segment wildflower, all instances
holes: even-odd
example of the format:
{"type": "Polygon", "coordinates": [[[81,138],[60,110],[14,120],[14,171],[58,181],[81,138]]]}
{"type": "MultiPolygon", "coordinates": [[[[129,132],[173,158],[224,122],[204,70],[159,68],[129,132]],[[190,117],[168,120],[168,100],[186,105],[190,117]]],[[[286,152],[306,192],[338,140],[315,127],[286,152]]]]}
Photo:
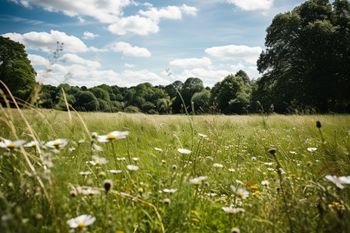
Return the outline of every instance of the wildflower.
{"type": "Polygon", "coordinates": [[[252,161],[256,161],[258,159],[254,156],[252,157],[251,158],[252,161]]]}
{"type": "Polygon", "coordinates": [[[19,140],[13,141],[5,139],[4,138],[2,142],[0,142],[0,147],[2,148],[6,148],[10,150],[12,150],[21,146],[26,142],[23,140],[19,140]]]}
{"type": "Polygon", "coordinates": [[[138,161],[141,160],[137,157],[133,157],[132,160],[134,161],[138,161]]]}
{"type": "Polygon", "coordinates": [[[229,168],[228,171],[230,172],[234,172],[237,171],[233,168],[229,168]]]}
{"type": "Polygon", "coordinates": [[[81,229],[81,230],[90,225],[94,223],[96,219],[93,216],[89,215],[81,215],[79,216],[71,219],[67,221],[67,224],[72,228],[77,228],[81,229]]]}
{"type": "Polygon", "coordinates": [[[79,174],[85,176],[93,174],[92,172],[88,171],[81,171],[83,172],[79,172],[79,174]]]}
{"type": "Polygon", "coordinates": [[[225,166],[219,163],[215,163],[214,162],[213,167],[218,168],[222,168],[225,166]]]}
{"type": "Polygon", "coordinates": [[[117,161],[126,161],[126,158],[124,157],[117,157],[117,159],[116,157],[117,161]]]}
{"type": "Polygon", "coordinates": [[[231,233],[240,233],[240,229],[236,227],[234,227],[231,229],[231,233]]]}
{"type": "Polygon", "coordinates": [[[122,170],[118,170],[113,169],[109,170],[106,170],[110,173],[113,174],[117,174],[122,173],[122,170]]]}
{"type": "Polygon", "coordinates": [[[343,184],[350,184],[350,176],[339,176],[341,177],[335,176],[327,175],[325,178],[329,181],[335,184],[338,188],[342,189],[344,188],[343,184]]]}
{"type": "Polygon", "coordinates": [[[307,150],[308,151],[311,153],[315,152],[317,149],[316,147],[308,147],[307,150]]]}
{"type": "Polygon", "coordinates": [[[231,186],[232,191],[234,192],[236,196],[242,199],[246,199],[249,195],[249,193],[246,189],[242,188],[238,188],[238,189],[233,186],[231,186]]]}
{"type": "Polygon", "coordinates": [[[264,165],[268,166],[272,166],[273,164],[273,162],[265,162],[264,165]]]}
{"type": "Polygon", "coordinates": [[[238,213],[242,213],[245,212],[245,209],[241,208],[236,208],[229,206],[231,207],[222,207],[223,211],[226,213],[234,214],[238,213]]]}
{"type": "Polygon", "coordinates": [[[182,154],[191,154],[191,150],[190,150],[183,148],[179,148],[177,151],[182,154]]]}
{"type": "Polygon", "coordinates": [[[107,160],[105,158],[96,156],[91,157],[94,159],[91,161],[86,162],[94,166],[99,166],[107,163],[107,160]]]}
{"type": "Polygon", "coordinates": [[[100,142],[110,142],[115,140],[122,139],[126,138],[129,133],[128,131],[113,131],[111,132],[106,135],[101,135],[97,136],[97,140],[100,142]]]}
{"type": "Polygon", "coordinates": [[[110,180],[105,180],[104,183],[104,188],[106,193],[108,193],[111,188],[112,188],[113,184],[114,183],[110,180]]]}
{"type": "Polygon", "coordinates": [[[201,176],[199,177],[190,179],[189,181],[191,184],[198,185],[202,183],[203,181],[207,179],[207,177],[205,176],[201,176]]]}
{"type": "Polygon", "coordinates": [[[164,151],[160,148],[156,147],[154,147],[154,150],[161,152],[162,152],[164,151]]]}
{"type": "Polygon", "coordinates": [[[77,193],[83,195],[87,195],[91,196],[92,195],[98,195],[100,194],[100,190],[96,188],[92,187],[77,187],[76,189],[77,193]]]}
{"type": "Polygon", "coordinates": [[[163,189],[163,192],[166,193],[174,193],[178,190],[176,189],[163,189]]]}
{"type": "Polygon", "coordinates": [[[261,185],[265,186],[265,187],[269,186],[270,182],[267,180],[263,180],[261,183],[261,185]]]}
{"type": "Polygon", "coordinates": [[[39,143],[36,141],[32,141],[30,142],[29,142],[23,145],[24,147],[29,148],[35,148],[39,146],[39,143]]]}
{"type": "Polygon", "coordinates": [[[135,171],[139,170],[139,167],[135,165],[127,165],[127,169],[131,171],[135,171]]]}
{"type": "Polygon", "coordinates": [[[173,164],[172,167],[173,170],[176,170],[177,169],[177,165],[173,164]]]}
{"type": "Polygon", "coordinates": [[[289,151],[290,154],[296,155],[298,153],[294,151],[289,151]]]}
{"type": "Polygon", "coordinates": [[[98,133],[96,132],[92,132],[91,135],[92,139],[97,139],[98,137],[98,133]]]}
{"type": "Polygon", "coordinates": [[[69,142],[65,139],[55,139],[57,140],[53,140],[46,143],[46,144],[44,145],[48,147],[56,150],[64,148],[68,143],[69,142]]]}
{"type": "Polygon", "coordinates": [[[198,136],[203,138],[207,138],[208,136],[204,134],[200,133],[198,133],[198,136]]]}

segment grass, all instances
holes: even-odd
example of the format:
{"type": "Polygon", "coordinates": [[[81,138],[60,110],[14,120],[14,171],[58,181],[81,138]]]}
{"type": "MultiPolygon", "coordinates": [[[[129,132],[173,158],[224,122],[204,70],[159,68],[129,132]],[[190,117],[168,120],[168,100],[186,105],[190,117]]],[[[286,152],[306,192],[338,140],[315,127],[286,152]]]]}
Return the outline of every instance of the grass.
{"type": "Polygon", "coordinates": [[[279,115],[261,116],[166,116],[135,114],[80,113],[80,117],[71,111],[71,119],[66,112],[43,110],[24,110],[27,125],[16,110],[2,109],[0,115],[0,137],[12,140],[22,139],[30,142],[34,136],[42,143],[59,138],[68,139],[68,145],[54,152],[49,148],[17,148],[13,150],[0,148],[0,232],[114,232],[234,232],[238,229],[242,232],[350,232],[350,198],[349,185],[342,189],[325,179],[325,175],[350,176],[350,117],[345,115],[283,116],[279,115]],[[92,132],[104,135],[114,130],[129,131],[127,138],[101,144],[91,137],[92,132]],[[66,221],[84,214],[97,218],[91,225],[71,230],[66,221]],[[96,156],[107,159],[107,164],[93,165],[86,162],[93,160],[96,156]],[[83,195],[81,188],[96,191],[97,194],[83,195]],[[180,154],[178,148],[187,148],[192,154],[180,154]],[[126,165],[135,165],[140,168],[136,171],[128,170],[126,165]],[[315,125],[318,119],[323,124],[319,130],[315,125]],[[194,184],[192,178],[206,177],[194,184]],[[102,146],[103,151],[94,150],[94,145],[102,146]],[[112,187],[107,193],[104,188],[111,183],[112,187]],[[277,154],[269,153],[270,148],[275,148],[277,154]],[[112,169],[122,171],[117,174],[110,173],[112,169]],[[225,210],[239,213],[227,213],[222,207],[232,207],[225,210]],[[310,152],[313,147],[318,149],[310,152]],[[79,173],[86,172],[86,176],[79,173]]]}

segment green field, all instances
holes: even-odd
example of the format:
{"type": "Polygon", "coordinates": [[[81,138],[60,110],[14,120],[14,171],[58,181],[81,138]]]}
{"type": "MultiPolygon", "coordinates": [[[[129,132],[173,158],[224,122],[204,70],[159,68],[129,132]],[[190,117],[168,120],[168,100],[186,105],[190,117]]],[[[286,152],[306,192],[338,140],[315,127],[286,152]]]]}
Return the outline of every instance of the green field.
{"type": "Polygon", "coordinates": [[[80,113],[81,118],[75,113],[41,110],[23,110],[23,117],[15,110],[2,109],[0,115],[0,136],[5,139],[30,141],[34,138],[40,142],[40,148],[26,148],[22,146],[14,149],[0,148],[0,232],[91,232],[100,233],[165,232],[350,232],[350,191],[349,178],[345,177],[333,182],[326,179],[327,175],[350,176],[350,115],[284,116],[280,115],[228,116],[165,116],[136,114],[80,113]],[[93,132],[103,136],[114,130],[130,132],[125,139],[118,139],[103,143],[91,137],[93,132]],[[66,221],[81,215],[92,215],[96,220],[90,225],[83,222],[71,225],[66,221]],[[56,150],[44,146],[47,142],[59,138],[66,139],[69,144],[56,150]],[[322,128],[316,128],[316,121],[320,121],[322,128]],[[189,149],[179,153],[180,148],[189,149]]]}

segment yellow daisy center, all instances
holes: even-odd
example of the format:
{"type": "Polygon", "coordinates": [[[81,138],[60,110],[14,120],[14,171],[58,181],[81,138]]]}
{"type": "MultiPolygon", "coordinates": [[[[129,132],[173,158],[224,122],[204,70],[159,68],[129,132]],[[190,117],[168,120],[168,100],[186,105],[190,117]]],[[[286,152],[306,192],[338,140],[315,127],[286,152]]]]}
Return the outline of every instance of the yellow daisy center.
{"type": "Polygon", "coordinates": [[[16,146],[14,143],[10,143],[6,146],[10,149],[14,149],[16,146]]]}
{"type": "Polygon", "coordinates": [[[117,138],[116,136],[112,134],[108,134],[107,137],[108,140],[113,140],[117,138]]]}
{"type": "Polygon", "coordinates": [[[86,227],[86,224],[82,222],[81,222],[78,224],[78,228],[82,229],[82,228],[86,227]]]}

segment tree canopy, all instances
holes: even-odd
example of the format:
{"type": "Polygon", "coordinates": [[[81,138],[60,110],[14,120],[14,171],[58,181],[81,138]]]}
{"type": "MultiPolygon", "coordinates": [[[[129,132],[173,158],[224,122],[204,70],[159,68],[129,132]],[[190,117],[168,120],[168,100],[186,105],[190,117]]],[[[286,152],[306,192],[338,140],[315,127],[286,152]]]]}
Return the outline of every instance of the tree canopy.
{"type": "MultiPolygon", "coordinates": [[[[11,91],[14,96],[22,100],[27,100],[30,96],[33,89],[35,85],[35,78],[36,74],[28,58],[23,45],[19,43],[13,41],[7,38],[0,36],[0,78],[8,87],[11,91]]],[[[5,88],[1,85],[0,90],[5,88]]]]}

